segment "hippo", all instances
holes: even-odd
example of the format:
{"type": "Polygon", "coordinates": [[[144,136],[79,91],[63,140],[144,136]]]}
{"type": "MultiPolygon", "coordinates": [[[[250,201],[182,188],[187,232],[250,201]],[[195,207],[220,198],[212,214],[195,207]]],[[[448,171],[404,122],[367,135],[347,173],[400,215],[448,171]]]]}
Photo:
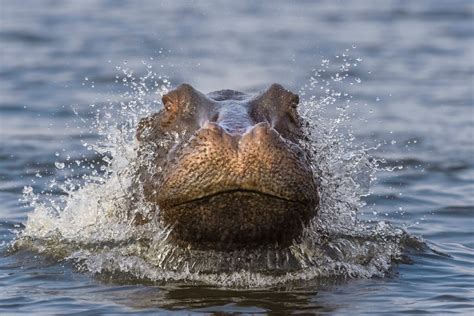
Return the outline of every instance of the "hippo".
{"type": "MultiPolygon", "coordinates": [[[[311,167],[309,151],[303,145],[305,137],[304,123],[297,111],[299,96],[277,84],[273,84],[266,90],[255,95],[249,95],[235,90],[222,90],[204,94],[187,84],[182,84],[162,97],[163,109],[139,121],[136,133],[141,164],[137,173],[137,185],[141,188],[144,199],[156,207],[156,215],[161,223],[170,228],[170,239],[179,246],[201,249],[212,249],[224,251],[259,247],[271,245],[284,248],[299,238],[311,219],[317,214],[319,203],[317,183],[311,167]]],[[[137,223],[148,222],[143,217],[139,217],[137,223]]]]}

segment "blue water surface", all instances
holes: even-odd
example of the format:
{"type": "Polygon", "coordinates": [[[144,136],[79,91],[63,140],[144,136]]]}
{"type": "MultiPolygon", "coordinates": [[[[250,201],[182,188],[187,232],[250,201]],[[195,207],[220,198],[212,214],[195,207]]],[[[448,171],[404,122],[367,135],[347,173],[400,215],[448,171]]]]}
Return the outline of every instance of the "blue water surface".
{"type": "Polygon", "coordinates": [[[175,311],[215,313],[236,312],[248,313],[291,312],[340,314],[399,313],[474,314],[474,216],[474,110],[473,106],[474,42],[473,2],[469,0],[441,1],[189,1],[18,1],[0,0],[0,313],[49,314],[91,313],[102,314],[151,313],[175,311]],[[335,284],[303,284],[289,288],[236,289],[178,284],[125,283],[103,276],[98,278],[78,271],[69,263],[26,251],[11,253],[6,250],[32,210],[20,201],[24,185],[42,191],[51,179],[63,177],[55,164],[59,157],[69,155],[75,160],[91,154],[82,144],[100,138],[96,131],[84,127],[80,119],[93,116],[90,105],[105,103],[121,93],[122,85],[116,83],[116,65],[126,64],[133,69],[143,69],[143,60],[157,72],[167,75],[172,83],[188,82],[204,92],[227,88],[245,91],[257,91],[276,81],[298,92],[324,58],[335,61],[348,51],[361,62],[348,74],[362,83],[341,85],[361,108],[351,124],[358,142],[382,145],[372,154],[384,159],[386,167],[404,166],[380,173],[359,216],[368,220],[391,222],[424,239],[430,250],[408,253],[411,263],[400,264],[385,278],[357,279],[335,284]]]}

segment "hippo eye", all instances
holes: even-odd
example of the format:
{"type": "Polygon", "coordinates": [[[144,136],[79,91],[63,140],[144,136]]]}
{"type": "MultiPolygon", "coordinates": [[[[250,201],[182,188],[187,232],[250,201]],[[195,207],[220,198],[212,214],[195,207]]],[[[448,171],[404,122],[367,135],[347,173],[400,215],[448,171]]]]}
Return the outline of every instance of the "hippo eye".
{"type": "Polygon", "coordinates": [[[299,127],[301,123],[300,121],[301,121],[299,116],[296,110],[296,109],[293,110],[288,113],[288,117],[289,116],[291,122],[297,126],[299,127]]]}
{"type": "Polygon", "coordinates": [[[291,94],[293,95],[291,96],[288,104],[289,104],[289,108],[291,109],[295,109],[296,110],[298,106],[299,102],[299,96],[295,94],[291,94]]]}
{"type": "Polygon", "coordinates": [[[170,112],[174,110],[175,110],[176,106],[172,99],[166,96],[164,96],[163,99],[163,107],[165,111],[170,112]]]}
{"type": "Polygon", "coordinates": [[[298,96],[295,96],[294,100],[291,101],[288,105],[287,113],[290,118],[290,120],[294,123],[298,125],[300,119],[299,118],[298,109],[298,104],[299,100],[298,96]]]}

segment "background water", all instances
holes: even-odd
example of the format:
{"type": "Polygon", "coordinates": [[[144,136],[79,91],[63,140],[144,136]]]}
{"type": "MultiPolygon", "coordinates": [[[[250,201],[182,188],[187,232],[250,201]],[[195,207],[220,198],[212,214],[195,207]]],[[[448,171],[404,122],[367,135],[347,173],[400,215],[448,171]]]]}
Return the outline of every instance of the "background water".
{"type": "Polygon", "coordinates": [[[291,311],[341,313],[472,313],[474,295],[473,246],[474,165],[473,58],[473,2],[469,1],[361,1],[354,2],[324,1],[213,2],[113,1],[2,1],[0,5],[0,141],[0,233],[2,254],[0,258],[0,312],[5,313],[72,313],[76,312],[127,313],[167,311],[238,312],[258,313],[291,311]],[[307,83],[313,69],[319,67],[322,59],[337,60],[346,50],[363,61],[349,73],[352,78],[360,78],[361,84],[341,84],[341,89],[351,94],[359,112],[351,122],[358,142],[383,144],[373,155],[386,159],[386,166],[403,165],[403,169],[380,173],[360,217],[370,220],[384,220],[406,228],[411,234],[422,236],[433,250],[411,253],[412,264],[400,264],[390,277],[352,280],[338,284],[303,284],[299,286],[249,290],[175,284],[123,284],[106,276],[98,278],[79,272],[67,262],[61,262],[26,251],[10,255],[5,250],[32,210],[19,201],[24,186],[31,185],[37,190],[43,190],[52,178],[64,178],[54,163],[68,155],[78,159],[92,155],[80,142],[97,140],[99,135],[80,121],[95,114],[90,105],[106,103],[121,94],[122,85],[116,83],[116,65],[126,63],[131,69],[143,69],[142,60],[151,65],[155,71],[169,76],[172,83],[189,82],[202,91],[230,88],[253,92],[275,81],[297,91],[307,83]]]}

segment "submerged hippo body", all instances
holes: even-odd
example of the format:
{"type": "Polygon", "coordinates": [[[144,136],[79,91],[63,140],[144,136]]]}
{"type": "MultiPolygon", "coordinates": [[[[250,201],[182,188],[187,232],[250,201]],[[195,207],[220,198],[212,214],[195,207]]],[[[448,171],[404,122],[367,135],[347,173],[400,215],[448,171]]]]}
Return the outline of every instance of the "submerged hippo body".
{"type": "Polygon", "coordinates": [[[164,225],[172,227],[170,238],[179,245],[205,249],[227,250],[256,247],[270,244],[287,245],[300,236],[304,227],[317,211],[319,201],[315,182],[307,153],[299,144],[303,136],[301,121],[296,109],[299,100],[298,96],[276,84],[260,94],[253,96],[231,90],[216,91],[206,95],[199,92],[189,85],[183,84],[163,97],[163,109],[157,113],[141,120],[137,130],[137,138],[140,143],[139,155],[145,163],[140,169],[138,178],[146,200],[159,207],[159,218],[164,225]]]}

